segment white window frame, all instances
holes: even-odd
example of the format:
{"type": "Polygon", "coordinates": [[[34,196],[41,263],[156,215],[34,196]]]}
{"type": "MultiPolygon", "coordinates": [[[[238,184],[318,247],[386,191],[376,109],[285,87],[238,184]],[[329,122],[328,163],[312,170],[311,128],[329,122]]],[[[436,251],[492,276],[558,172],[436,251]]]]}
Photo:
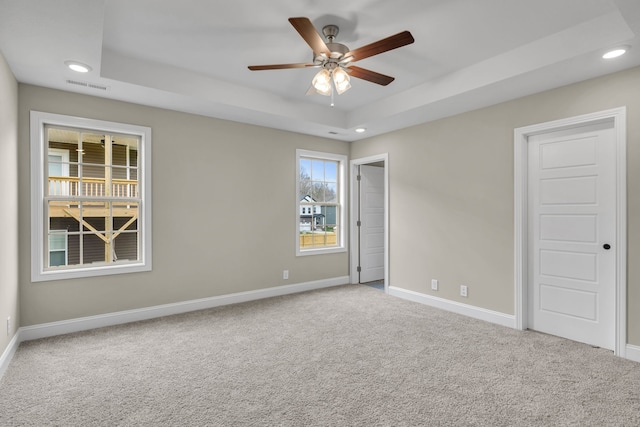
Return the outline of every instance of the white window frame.
{"type": "Polygon", "coordinates": [[[346,216],[346,182],[347,156],[339,154],[296,149],[296,178],[295,199],[296,207],[295,234],[296,256],[302,256],[346,252],[346,237],[348,234],[346,216]],[[300,249],[300,202],[299,198],[300,182],[300,157],[313,158],[320,160],[329,160],[338,162],[338,201],[339,205],[338,230],[338,240],[336,246],[304,249],[300,249]]]}
{"type": "Polygon", "coordinates": [[[151,173],[151,128],[147,127],[36,111],[31,111],[30,117],[31,215],[31,281],[35,282],[148,271],[152,269],[151,173]],[[126,134],[138,136],[140,140],[138,159],[139,165],[138,181],[140,199],[139,204],[138,229],[140,234],[140,255],[137,261],[125,264],[111,264],[85,265],[53,270],[47,268],[44,258],[49,256],[46,239],[45,196],[48,183],[45,164],[49,160],[46,155],[47,141],[45,129],[46,125],[69,127],[116,134],[126,134]]]}

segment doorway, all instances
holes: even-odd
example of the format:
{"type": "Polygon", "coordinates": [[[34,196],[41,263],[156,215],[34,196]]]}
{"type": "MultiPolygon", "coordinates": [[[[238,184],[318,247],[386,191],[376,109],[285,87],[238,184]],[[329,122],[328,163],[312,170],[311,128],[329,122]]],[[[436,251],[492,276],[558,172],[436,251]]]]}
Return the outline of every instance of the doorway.
{"type": "Polygon", "coordinates": [[[387,293],[389,285],[388,254],[388,155],[384,154],[351,161],[351,239],[350,247],[351,283],[367,284],[382,290],[387,293]]]}
{"type": "Polygon", "coordinates": [[[519,329],[530,329],[613,350],[624,358],[626,339],[626,162],[625,112],[623,108],[517,129],[515,133],[516,221],[516,319],[519,329]]]}

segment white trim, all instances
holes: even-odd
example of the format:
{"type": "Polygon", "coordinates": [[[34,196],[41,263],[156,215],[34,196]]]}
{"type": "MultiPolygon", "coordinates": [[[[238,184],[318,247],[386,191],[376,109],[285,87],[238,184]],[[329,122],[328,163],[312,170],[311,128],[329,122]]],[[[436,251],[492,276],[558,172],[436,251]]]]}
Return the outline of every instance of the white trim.
{"type": "Polygon", "coordinates": [[[512,328],[516,328],[516,321],[515,316],[478,307],[449,300],[396,287],[390,286],[389,291],[390,295],[430,306],[476,319],[485,321],[507,327],[512,328]]]}
{"type": "Polygon", "coordinates": [[[349,280],[348,276],[344,276],[321,280],[255,290],[180,302],[86,317],[23,327],[19,329],[21,341],[25,341],[121,324],[145,320],[233,304],[280,296],[347,284],[349,280]]]}
{"type": "Polygon", "coordinates": [[[354,212],[357,212],[359,195],[357,177],[357,166],[383,161],[384,165],[384,289],[385,293],[389,293],[389,192],[389,157],[388,153],[383,153],[377,155],[351,160],[350,165],[351,178],[350,183],[350,209],[351,215],[350,258],[350,280],[353,285],[359,282],[357,269],[359,257],[358,236],[358,228],[356,224],[357,218],[354,212]]]}
{"type": "Polygon", "coordinates": [[[9,343],[7,347],[0,357],[0,379],[1,379],[9,365],[21,341],[20,335],[20,330],[18,330],[9,343]]]}
{"type": "Polygon", "coordinates": [[[348,230],[346,207],[346,182],[347,176],[346,172],[347,162],[347,156],[340,154],[312,151],[300,149],[296,149],[295,204],[296,219],[295,224],[295,239],[296,256],[303,256],[345,252],[347,251],[346,242],[346,237],[348,230]],[[300,250],[300,226],[299,221],[300,203],[299,196],[300,158],[302,157],[315,158],[321,160],[331,160],[339,162],[337,174],[338,174],[339,210],[340,212],[338,222],[338,237],[339,241],[337,247],[317,248],[300,250]]]}
{"type": "Polygon", "coordinates": [[[528,155],[527,144],[530,136],[554,130],[560,130],[582,125],[612,120],[616,138],[616,219],[617,225],[616,294],[616,311],[615,354],[624,358],[628,347],[626,343],[627,321],[627,280],[626,276],[627,262],[626,179],[626,106],[614,109],[514,129],[514,196],[515,228],[514,232],[515,258],[515,311],[516,327],[523,330],[528,328],[527,301],[527,249],[528,245],[527,236],[528,225],[527,220],[528,209],[527,202],[527,169],[528,155]]]}
{"type": "Polygon", "coordinates": [[[30,111],[30,164],[32,176],[31,183],[31,278],[32,282],[96,276],[147,271],[152,270],[152,261],[151,176],[151,128],[142,126],[118,123],[35,111],[30,111]],[[76,268],[45,270],[44,257],[49,255],[45,252],[44,238],[45,223],[43,202],[45,181],[44,172],[45,161],[44,156],[45,137],[44,130],[45,125],[57,125],[110,133],[136,135],[140,138],[138,161],[142,176],[138,175],[140,199],[139,213],[140,251],[139,261],[121,264],[93,266],[86,265],[76,268]]]}
{"type": "Polygon", "coordinates": [[[627,344],[626,347],[626,353],[624,357],[628,359],[636,362],[640,362],[640,346],[630,345],[632,344],[627,344]]]}

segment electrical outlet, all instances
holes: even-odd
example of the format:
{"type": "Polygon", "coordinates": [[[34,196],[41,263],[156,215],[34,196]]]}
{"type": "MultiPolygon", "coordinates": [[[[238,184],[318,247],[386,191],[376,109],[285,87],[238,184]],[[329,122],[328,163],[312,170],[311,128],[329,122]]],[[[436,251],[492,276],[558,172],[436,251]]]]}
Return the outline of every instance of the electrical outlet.
{"type": "Polygon", "coordinates": [[[10,336],[11,332],[11,319],[10,315],[7,319],[7,336],[10,336]]]}
{"type": "Polygon", "coordinates": [[[438,280],[436,279],[432,279],[431,282],[431,289],[437,291],[438,289],[438,280]]]}
{"type": "Polygon", "coordinates": [[[288,280],[289,276],[289,271],[287,270],[283,270],[283,280],[288,280]]]}
{"type": "Polygon", "coordinates": [[[463,297],[467,297],[468,293],[468,290],[466,285],[461,285],[460,288],[460,295],[463,297]]]}

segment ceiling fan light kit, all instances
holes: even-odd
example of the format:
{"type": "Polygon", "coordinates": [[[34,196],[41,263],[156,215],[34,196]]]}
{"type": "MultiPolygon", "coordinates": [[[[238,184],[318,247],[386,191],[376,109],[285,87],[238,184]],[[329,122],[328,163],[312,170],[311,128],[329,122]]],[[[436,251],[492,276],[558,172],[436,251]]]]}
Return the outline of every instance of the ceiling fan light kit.
{"type": "Polygon", "coordinates": [[[328,96],[332,93],[331,82],[331,73],[327,69],[323,69],[316,74],[312,81],[312,85],[316,92],[322,95],[328,96]]]}
{"type": "Polygon", "coordinates": [[[347,91],[351,86],[350,81],[350,77],[346,71],[342,68],[338,68],[332,71],[333,80],[337,93],[341,94],[347,91]]]}
{"type": "Polygon", "coordinates": [[[339,32],[339,28],[333,24],[323,27],[322,32],[328,42],[326,44],[307,17],[289,18],[289,21],[313,51],[313,63],[299,63],[249,66],[248,68],[253,71],[296,68],[323,68],[312,78],[312,85],[307,94],[316,93],[327,96],[333,95],[333,86],[339,95],[345,92],[351,87],[350,78],[355,77],[385,86],[392,82],[395,78],[352,65],[353,62],[413,43],[414,39],[409,31],[405,31],[351,51],[347,46],[333,41],[339,32]]]}

